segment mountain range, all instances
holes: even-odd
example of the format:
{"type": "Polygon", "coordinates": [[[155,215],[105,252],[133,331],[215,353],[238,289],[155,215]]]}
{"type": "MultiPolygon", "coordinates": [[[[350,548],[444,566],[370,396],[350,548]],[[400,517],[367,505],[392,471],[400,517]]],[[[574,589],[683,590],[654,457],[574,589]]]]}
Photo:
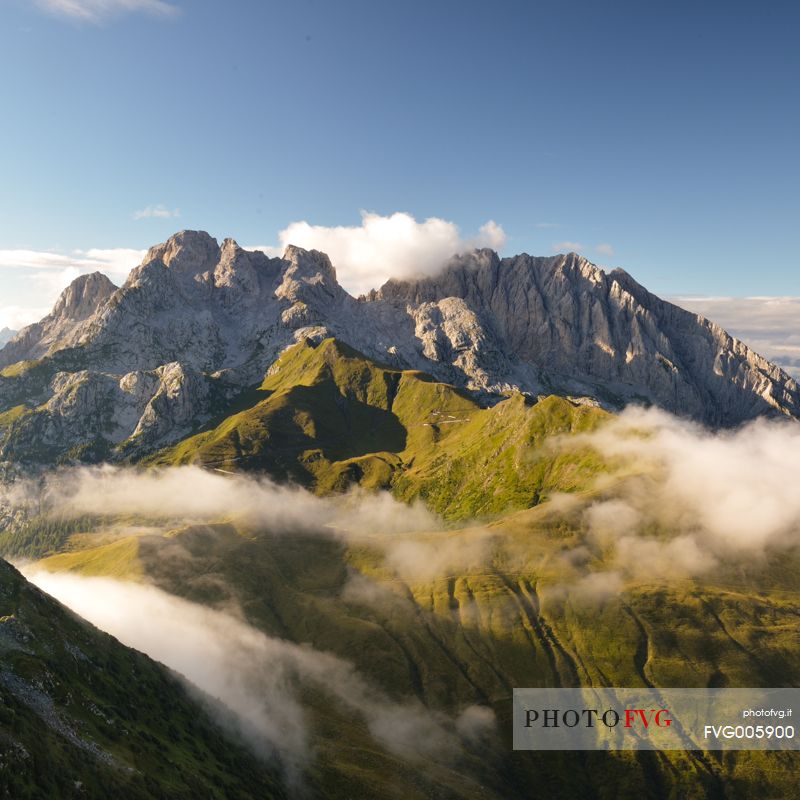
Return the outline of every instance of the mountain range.
{"type": "Polygon", "coordinates": [[[230,238],[220,244],[204,232],[183,231],[152,249],[119,289],[100,273],[79,277],[65,290],[48,316],[21,331],[0,350],[0,458],[26,453],[29,460],[137,457],[174,443],[198,429],[246,389],[258,383],[283,350],[294,343],[335,338],[374,361],[397,370],[417,370],[470,393],[484,407],[517,392],[531,399],[556,394],[614,410],[632,402],[655,405],[712,426],[734,426],[760,415],[800,416],[800,389],[791,377],[711,322],[654,296],[621,269],[606,273],[575,253],[538,259],[525,254],[501,260],[492,250],[480,250],[454,257],[437,276],[390,282],[366,296],[353,298],[337,282],[335,269],[325,254],[289,246],[281,259],[242,249],[230,238]]]}
{"type": "MultiPolygon", "coordinates": [[[[696,507],[668,492],[663,462],[599,447],[597,434],[641,443],[657,435],[637,425],[622,434],[614,427],[626,405],[653,406],[684,418],[680,430],[719,429],[725,442],[749,419],[800,419],[800,391],[793,379],[713,323],[657,298],[620,270],[605,272],[574,253],[542,258],[480,250],[454,257],[437,275],[396,282],[357,298],[344,291],[326,254],[290,246],[280,259],[186,230],[152,249],[120,288],[98,272],[75,279],[44,319],[22,330],[0,352],[0,556],[71,580],[114,579],[137,626],[134,585],[250,627],[223,669],[213,667],[218,642],[202,627],[214,687],[231,685],[247,712],[274,689],[289,656],[304,669],[278,683],[278,696],[296,698],[308,727],[300,785],[271,756],[244,746],[218,705],[169,671],[76,618],[0,559],[0,791],[15,797],[275,797],[491,800],[532,794],[545,798],[736,798],[793,796],[797,753],[529,753],[511,750],[511,691],[515,686],[796,686],[800,672],[797,550],[788,534],[773,548],[726,553],[726,533],[707,529],[712,502],[696,507]],[[374,706],[390,707],[424,751],[407,752],[374,706]],[[249,700],[236,657],[245,662],[257,691],[249,700]],[[443,736],[444,751],[426,747],[443,736]]],[[[683,451],[689,438],[671,439],[670,458],[683,451]]],[[[159,631],[157,614],[142,627],[159,631]]]]}

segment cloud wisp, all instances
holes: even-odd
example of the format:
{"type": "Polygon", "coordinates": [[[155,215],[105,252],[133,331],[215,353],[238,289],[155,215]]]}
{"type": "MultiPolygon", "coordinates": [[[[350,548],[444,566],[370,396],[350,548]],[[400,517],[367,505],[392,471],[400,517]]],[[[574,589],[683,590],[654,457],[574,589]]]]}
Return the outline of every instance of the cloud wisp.
{"type": "Polygon", "coordinates": [[[132,518],[154,525],[148,532],[166,531],[177,526],[231,520],[265,536],[293,534],[329,537],[339,541],[364,545],[382,554],[386,568],[407,582],[428,581],[450,574],[481,570],[490,560],[494,535],[480,526],[459,531],[448,530],[445,522],[418,501],[405,505],[386,492],[369,492],[356,488],[344,495],[317,497],[301,487],[280,485],[264,477],[223,474],[189,465],[148,471],[108,466],[67,468],[52,473],[42,481],[20,481],[0,493],[0,501],[17,508],[36,508],[36,512],[70,518],[89,516],[109,520],[100,529],[127,535],[128,522],[116,529],[113,517],[132,518]]]}
{"type": "Polygon", "coordinates": [[[552,252],[557,253],[571,252],[584,253],[593,250],[598,256],[612,257],[615,253],[614,247],[609,243],[605,242],[596,244],[592,247],[578,241],[566,240],[552,243],[551,248],[552,252]]]}
{"type": "Polygon", "coordinates": [[[564,241],[554,242],[551,247],[551,248],[554,253],[569,252],[580,252],[586,250],[585,244],[577,241],[565,240],[564,241]]]}
{"type": "Polygon", "coordinates": [[[174,17],[180,13],[179,7],[164,0],[36,0],[38,6],[50,14],[82,22],[101,23],[112,17],[123,14],[140,12],[159,17],[174,17]]]}
{"type": "Polygon", "coordinates": [[[615,253],[613,246],[609,243],[599,243],[594,248],[596,253],[603,256],[612,257],[615,253]]]}
{"type": "Polygon", "coordinates": [[[101,516],[127,515],[156,520],[172,519],[205,522],[233,516],[239,521],[267,532],[303,531],[344,538],[356,536],[442,529],[443,522],[419,503],[410,506],[400,503],[387,493],[373,494],[356,490],[345,496],[320,498],[300,487],[277,484],[267,478],[224,474],[192,466],[175,467],[158,470],[139,470],[105,465],[100,467],[69,468],[50,474],[44,488],[20,482],[6,492],[14,505],[41,501],[56,514],[77,516],[86,514],[101,516]]]}
{"type": "Polygon", "coordinates": [[[98,271],[102,272],[118,285],[125,281],[130,271],[143,260],[147,251],[126,248],[102,249],[95,248],[86,250],[74,250],[70,253],[21,249],[10,249],[0,250],[0,271],[14,271],[25,281],[30,281],[33,291],[27,292],[33,301],[30,305],[10,304],[0,307],[0,327],[6,326],[17,330],[40,319],[49,312],[61,291],[78,276],[98,271]]]}
{"type": "Polygon", "coordinates": [[[181,216],[180,209],[170,209],[162,204],[156,205],[149,205],[144,208],[134,212],[133,217],[135,220],[154,219],[175,219],[181,216]]]}
{"type": "Polygon", "coordinates": [[[434,274],[440,270],[452,256],[478,247],[502,248],[505,242],[505,234],[501,226],[493,221],[485,223],[474,237],[463,238],[456,223],[434,217],[419,222],[410,214],[399,212],[386,216],[362,211],[361,225],[355,226],[336,226],[332,227],[313,225],[306,221],[293,222],[279,233],[280,247],[257,247],[272,255],[281,255],[286,246],[291,244],[308,249],[316,249],[328,254],[337,271],[339,282],[350,292],[357,295],[379,287],[390,278],[410,278],[434,274]]]}
{"type": "MultiPolygon", "coordinates": [[[[290,779],[296,782],[313,756],[314,740],[301,697],[304,687],[314,686],[363,719],[374,740],[391,752],[410,760],[453,761],[464,746],[495,726],[491,709],[470,705],[456,719],[429,711],[416,700],[396,701],[363,680],[351,663],[324,652],[265,635],[234,616],[172,596],[155,587],[101,578],[89,578],[24,569],[27,578],[91,623],[180,673],[192,684],[219,701],[232,713],[237,730],[261,756],[279,756],[290,779]]],[[[221,721],[231,724],[227,714],[221,721]]]]}
{"type": "Polygon", "coordinates": [[[54,252],[19,249],[14,250],[8,249],[0,250],[0,269],[22,269],[53,272],[57,273],[69,269],[75,269],[81,272],[102,271],[112,275],[127,275],[144,257],[147,251],[127,248],[106,249],[94,248],[86,250],[74,250],[68,254],[54,252]]]}

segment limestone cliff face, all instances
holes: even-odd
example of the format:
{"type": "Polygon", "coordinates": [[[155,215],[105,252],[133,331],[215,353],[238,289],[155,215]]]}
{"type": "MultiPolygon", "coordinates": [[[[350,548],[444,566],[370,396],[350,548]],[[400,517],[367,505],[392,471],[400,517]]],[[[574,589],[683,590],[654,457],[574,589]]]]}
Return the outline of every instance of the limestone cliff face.
{"type": "Polygon", "coordinates": [[[411,311],[444,297],[460,298],[482,323],[499,334],[502,351],[512,360],[536,366],[557,380],[565,377],[615,394],[624,400],[641,398],[674,412],[715,425],[731,425],[769,411],[800,416],[800,391],[791,377],[709,321],[654,296],[621,269],[606,273],[575,253],[540,259],[525,255],[500,260],[493,251],[484,250],[453,261],[439,276],[418,281],[388,283],[373,298],[404,303],[411,311]]]}
{"type": "Polygon", "coordinates": [[[512,388],[534,395],[552,392],[589,397],[611,406],[642,400],[711,425],[734,425],[764,413],[800,417],[800,390],[791,378],[711,322],[655,297],[620,269],[606,273],[574,253],[545,258],[524,255],[503,259],[488,249],[455,258],[437,276],[411,281],[391,281],[365,298],[354,299],[338,285],[335,269],[325,254],[290,246],[281,259],[243,250],[232,239],[219,243],[205,233],[185,231],[151,250],[118,291],[102,274],[80,277],[63,294],[49,316],[24,330],[0,352],[0,366],[48,356],[41,364],[12,369],[0,378],[0,411],[28,406],[11,435],[0,431],[0,461],[29,443],[34,452],[60,452],[92,439],[126,453],[150,449],[180,438],[210,417],[216,403],[259,381],[283,349],[300,338],[335,336],[374,359],[399,367],[418,369],[481,394],[487,401],[512,388]]]}

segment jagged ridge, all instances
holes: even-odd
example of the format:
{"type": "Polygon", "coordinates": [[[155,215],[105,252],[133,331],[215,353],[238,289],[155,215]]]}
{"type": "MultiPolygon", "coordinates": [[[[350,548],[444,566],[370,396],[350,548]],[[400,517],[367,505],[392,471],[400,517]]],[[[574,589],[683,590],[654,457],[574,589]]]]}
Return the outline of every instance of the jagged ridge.
{"type": "Polygon", "coordinates": [[[187,436],[245,388],[258,382],[285,347],[307,338],[317,342],[331,335],[395,369],[421,369],[441,381],[464,387],[488,404],[514,389],[533,397],[550,394],[591,396],[610,408],[632,401],[648,402],[712,425],[734,425],[763,414],[800,417],[800,395],[795,381],[712,323],[655,297],[619,269],[607,274],[576,254],[539,258],[523,255],[502,260],[490,249],[454,258],[439,275],[414,281],[391,281],[368,297],[354,299],[339,286],[333,266],[324,254],[289,246],[282,259],[246,251],[228,238],[220,245],[206,233],[185,231],[151,250],[119,290],[100,274],[80,278],[67,289],[48,318],[22,331],[0,354],[0,459],[14,457],[23,447],[44,461],[88,446],[93,457],[134,456],[187,436]],[[10,451],[8,431],[22,426],[25,434],[10,451]]]}

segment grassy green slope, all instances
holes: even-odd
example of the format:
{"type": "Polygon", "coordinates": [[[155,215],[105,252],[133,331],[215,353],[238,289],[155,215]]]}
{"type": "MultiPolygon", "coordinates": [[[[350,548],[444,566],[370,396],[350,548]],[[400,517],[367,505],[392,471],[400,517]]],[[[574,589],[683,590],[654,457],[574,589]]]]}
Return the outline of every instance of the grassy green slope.
{"type": "Polygon", "coordinates": [[[6,562],[0,561],[0,795],[16,798],[186,798],[264,798],[284,796],[273,769],[259,762],[242,747],[228,740],[171,674],[143,655],[120,645],[115,639],[92,628],[32,586],[6,562]]]}
{"type": "Polygon", "coordinates": [[[544,444],[556,435],[593,429],[607,417],[603,411],[553,396],[534,404],[517,393],[487,410],[457,388],[436,382],[421,372],[395,370],[375,364],[347,346],[331,339],[316,346],[302,342],[283,354],[261,385],[238,400],[240,410],[204,431],[156,455],[149,463],[167,465],[199,463],[223,469],[264,470],[281,479],[291,479],[322,492],[341,490],[353,484],[389,488],[404,501],[421,497],[429,507],[451,519],[490,515],[533,505],[553,491],[571,491],[585,487],[602,466],[596,455],[587,450],[554,451],[544,444]]]}
{"type": "MultiPolygon", "coordinates": [[[[574,589],[582,573],[567,565],[561,554],[585,543],[579,514],[554,514],[544,505],[479,529],[396,536],[391,542],[420,548],[417,573],[397,569],[384,556],[384,539],[374,537],[345,544],[325,538],[253,534],[230,525],[191,527],[165,538],[144,536],[130,556],[137,570],[164,589],[204,604],[240,606],[251,623],[268,633],[328,651],[354,662],[360,672],[397,697],[418,697],[427,707],[454,714],[472,703],[490,704],[497,713],[500,731],[481,758],[469,757],[460,769],[485,787],[485,795],[459,794],[447,778],[420,771],[441,796],[510,797],[537,787],[536,797],[748,798],[764,786],[776,797],[790,797],[799,760],[797,754],[728,754],[723,759],[699,754],[543,754],[510,752],[510,699],[513,686],[578,685],[643,686],[752,686],[797,685],[800,680],[800,625],[797,556],[721,572],[705,580],[630,582],[603,600],[590,600],[574,589]],[[470,552],[478,542],[489,542],[480,559],[431,575],[427,565],[439,551],[470,552]]],[[[331,737],[317,742],[319,780],[339,788],[330,797],[362,796],[365,780],[384,781],[384,790],[410,790],[401,768],[383,754],[379,772],[365,758],[358,725],[347,717],[328,721],[331,737]]],[[[42,565],[93,573],[106,556],[118,565],[110,545],[97,552],[74,553],[42,565]]],[[[593,570],[604,569],[602,554],[596,553],[593,570]]]]}

